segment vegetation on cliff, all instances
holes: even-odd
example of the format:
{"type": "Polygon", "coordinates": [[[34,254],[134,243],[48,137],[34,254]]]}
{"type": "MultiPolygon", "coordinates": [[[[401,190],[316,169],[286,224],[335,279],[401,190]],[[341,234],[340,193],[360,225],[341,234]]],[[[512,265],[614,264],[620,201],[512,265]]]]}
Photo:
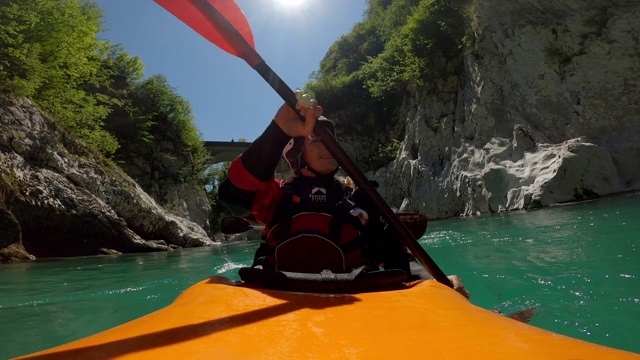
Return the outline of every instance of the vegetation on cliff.
{"type": "MultiPolygon", "coordinates": [[[[102,30],[102,12],[98,5],[88,0],[8,0],[0,2],[0,97],[5,98],[30,98],[66,130],[74,134],[82,141],[117,161],[126,163],[131,160],[131,153],[143,158],[152,153],[157,158],[169,159],[173,168],[170,177],[181,183],[202,183],[208,156],[199,133],[193,122],[193,116],[187,101],[175,93],[161,74],[144,79],[142,60],[131,56],[119,46],[103,41],[97,36],[102,30]]],[[[149,161],[150,171],[163,161],[149,161]]]]}
{"type": "Polygon", "coordinates": [[[358,138],[358,134],[374,135],[375,141],[370,142],[369,154],[361,164],[371,170],[388,163],[395,155],[402,134],[395,130],[394,111],[400,106],[407,87],[410,83],[425,87],[445,73],[462,72],[462,55],[466,48],[465,27],[469,20],[469,0],[369,0],[369,7],[362,22],[356,24],[350,33],[343,36],[331,47],[320,64],[319,70],[312,75],[306,89],[319,98],[347,137],[358,138]]]}

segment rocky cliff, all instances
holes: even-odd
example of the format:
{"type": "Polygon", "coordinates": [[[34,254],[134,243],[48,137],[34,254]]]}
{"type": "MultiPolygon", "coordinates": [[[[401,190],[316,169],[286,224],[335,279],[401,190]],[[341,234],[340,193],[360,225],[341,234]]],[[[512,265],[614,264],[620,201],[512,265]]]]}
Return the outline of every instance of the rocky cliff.
{"type": "Polygon", "coordinates": [[[394,206],[406,211],[419,211],[431,218],[436,218],[539,207],[556,203],[587,199],[613,193],[640,189],[640,3],[636,0],[571,1],[547,0],[475,0],[473,6],[473,23],[469,25],[475,41],[474,49],[464,57],[464,73],[448,73],[426,90],[410,86],[402,112],[406,127],[405,137],[395,162],[371,175],[381,184],[380,193],[394,206]]]}
{"type": "Polygon", "coordinates": [[[104,253],[162,251],[174,248],[214,245],[202,227],[186,219],[170,214],[161,207],[119,168],[91,151],[60,129],[27,100],[22,100],[14,104],[3,104],[0,108],[0,261],[22,260],[37,257],[51,257],[93,255],[104,253]]]}

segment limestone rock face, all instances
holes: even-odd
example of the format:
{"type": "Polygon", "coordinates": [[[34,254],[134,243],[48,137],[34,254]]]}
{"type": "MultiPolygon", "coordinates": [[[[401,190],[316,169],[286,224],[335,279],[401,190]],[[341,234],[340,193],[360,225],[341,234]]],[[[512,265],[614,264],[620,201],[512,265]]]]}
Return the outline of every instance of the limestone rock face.
{"type": "MultiPolygon", "coordinates": [[[[118,163],[127,174],[135,179],[139,186],[167,211],[180,217],[188,219],[197,224],[206,231],[210,231],[209,217],[211,212],[211,207],[205,192],[202,188],[192,185],[183,184],[165,175],[178,166],[174,163],[180,159],[164,159],[164,161],[155,165],[168,170],[164,172],[150,169],[149,163],[157,160],[152,158],[141,158],[139,154],[127,154],[126,162],[118,163]]],[[[169,144],[165,144],[165,149],[169,149],[169,144]]]]}
{"type": "Polygon", "coordinates": [[[201,227],[209,234],[210,228],[209,217],[211,212],[211,208],[206,194],[203,189],[192,185],[186,185],[167,184],[156,194],[152,196],[162,207],[171,213],[180,217],[188,219],[201,227]]]}
{"type": "Polygon", "coordinates": [[[431,218],[437,218],[538,207],[556,203],[581,200],[613,193],[640,189],[640,35],[640,3],[634,0],[605,0],[597,2],[546,0],[474,1],[475,52],[464,56],[464,74],[446,74],[428,90],[411,87],[403,108],[406,135],[394,163],[370,175],[381,184],[380,192],[391,205],[405,211],[421,211],[431,218]]]}
{"type": "Polygon", "coordinates": [[[39,257],[94,255],[113,250],[119,252],[163,251],[173,248],[212,245],[217,243],[210,240],[203,228],[190,221],[168,213],[116,166],[96,155],[62,131],[27,100],[23,100],[15,104],[0,106],[0,188],[3,195],[0,200],[0,223],[14,224],[13,230],[0,232],[0,248],[21,247],[29,254],[39,257]]]}

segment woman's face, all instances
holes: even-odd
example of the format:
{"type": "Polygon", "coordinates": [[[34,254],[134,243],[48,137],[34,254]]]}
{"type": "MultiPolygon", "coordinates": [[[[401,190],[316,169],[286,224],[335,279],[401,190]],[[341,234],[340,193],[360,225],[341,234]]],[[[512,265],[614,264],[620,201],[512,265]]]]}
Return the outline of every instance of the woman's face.
{"type": "Polygon", "coordinates": [[[316,171],[321,174],[327,174],[333,172],[338,166],[337,162],[325,147],[320,140],[321,139],[313,134],[305,137],[303,153],[304,158],[307,164],[316,171]]]}

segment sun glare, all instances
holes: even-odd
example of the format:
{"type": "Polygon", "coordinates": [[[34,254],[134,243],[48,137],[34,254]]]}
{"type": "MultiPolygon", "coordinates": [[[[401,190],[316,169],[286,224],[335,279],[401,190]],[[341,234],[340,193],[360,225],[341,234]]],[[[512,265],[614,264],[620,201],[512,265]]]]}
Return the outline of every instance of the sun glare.
{"type": "Polygon", "coordinates": [[[277,1],[281,6],[288,7],[297,7],[301,5],[306,1],[304,0],[277,0],[277,1]]]}

